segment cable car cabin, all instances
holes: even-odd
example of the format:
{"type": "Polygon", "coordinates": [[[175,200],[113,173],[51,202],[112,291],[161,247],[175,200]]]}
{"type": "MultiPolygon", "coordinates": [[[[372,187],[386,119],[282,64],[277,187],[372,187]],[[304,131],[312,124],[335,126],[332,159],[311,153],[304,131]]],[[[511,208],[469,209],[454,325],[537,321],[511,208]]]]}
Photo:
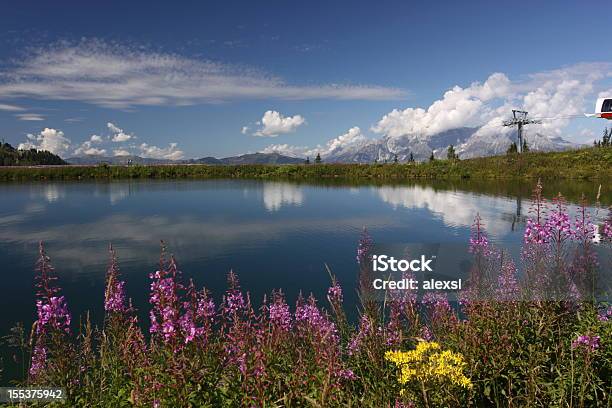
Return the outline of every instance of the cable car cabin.
{"type": "Polygon", "coordinates": [[[607,120],[612,120],[612,97],[605,98],[601,98],[597,99],[595,110],[595,113],[587,116],[609,119],[607,120]]]}

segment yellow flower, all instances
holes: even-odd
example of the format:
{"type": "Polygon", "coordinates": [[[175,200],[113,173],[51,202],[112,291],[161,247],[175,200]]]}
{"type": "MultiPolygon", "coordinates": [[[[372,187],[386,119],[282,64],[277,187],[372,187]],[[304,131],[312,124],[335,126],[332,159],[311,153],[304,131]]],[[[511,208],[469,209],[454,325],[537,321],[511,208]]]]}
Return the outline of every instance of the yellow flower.
{"type": "Polygon", "coordinates": [[[462,354],[453,352],[450,350],[442,350],[439,344],[435,342],[419,342],[414,350],[406,351],[388,351],[385,355],[385,359],[393,363],[399,368],[398,379],[398,383],[403,385],[414,379],[425,382],[442,382],[446,381],[458,386],[465,388],[471,388],[473,385],[470,379],[462,373],[466,365],[462,354]]]}

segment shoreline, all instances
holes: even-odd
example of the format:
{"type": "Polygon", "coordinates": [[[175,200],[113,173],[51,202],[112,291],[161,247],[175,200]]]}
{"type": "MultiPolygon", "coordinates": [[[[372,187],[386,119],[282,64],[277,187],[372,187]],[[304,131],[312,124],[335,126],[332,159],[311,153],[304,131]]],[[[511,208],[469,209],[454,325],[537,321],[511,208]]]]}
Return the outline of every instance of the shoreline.
{"type": "Polygon", "coordinates": [[[451,180],[471,179],[482,180],[582,180],[605,181],[612,179],[612,148],[588,148],[579,150],[556,152],[530,152],[519,156],[515,154],[460,160],[436,160],[432,162],[408,163],[347,164],[343,163],[301,164],[255,164],[233,165],[180,164],[140,165],[62,165],[40,166],[0,166],[0,181],[10,182],[19,181],[91,180],[148,179],[220,179],[305,180],[370,180],[374,181],[451,180]]]}

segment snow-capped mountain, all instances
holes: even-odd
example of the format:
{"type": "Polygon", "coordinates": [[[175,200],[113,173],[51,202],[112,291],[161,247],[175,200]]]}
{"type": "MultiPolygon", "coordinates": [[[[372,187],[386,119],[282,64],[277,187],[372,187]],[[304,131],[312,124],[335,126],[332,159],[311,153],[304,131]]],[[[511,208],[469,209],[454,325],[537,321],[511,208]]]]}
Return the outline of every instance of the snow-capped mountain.
{"type": "MultiPolygon", "coordinates": [[[[505,153],[512,142],[516,142],[516,133],[510,133],[509,135],[499,134],[489,134],[476,132],[462,144],[458,146],[456,150],[461,158],[469,158],[496,155],[505,153]]],[[[560,137],[549,137],[540,133],[530,133],[524,136],[530,150],[539,151],[549,151],[564,150],[578,147],[578,145],[570,142],[560,137]]],[[[439,155],[445,155],[446,151],[441,151],[439,155]]]]}
{"type": "MultiPolygon", "coordinates": [[[[337,147],[323,157],[326,162],[357,162],[364,163],[393,161],[396,155],[400,162],[407,161],[412,153],[416,161],[428,160],[433,150],[435,158],[445,158],[448,146],[452,144],[461,158],[468,158],[504,154],[516,137],[516,133],[505,134],[501,133],[479,132],[479,128],[464,127],[449,130],[432,135],[425,135],[415,134],[398,137],[386,137],[376,140],[365,139],[337,147]]],[[[570,149],[578,146],[559,137],[549,137],[539,133],[526,134],[527,142],[531,150],[546,151],[570,149]]]]}
{"type": "Polygon", "coordinates": [[[418,134],[406,135],[398,137],[389,137],[387,136],[377,140],[361,140],[357,143],[352,143],[340,146],[323,157],[328,162],[361,162],[361,163],[378,161],[381,162],[394,160],[396,155],[399,161],[407,161],[412,153],[414,159],[418,161],[428,159],[433,150],[444,150],[451,144],[457,146],[464,142],[478,130],[474,128],[459,128],[441,132],[435,135],[429,136],[418,134]]]}

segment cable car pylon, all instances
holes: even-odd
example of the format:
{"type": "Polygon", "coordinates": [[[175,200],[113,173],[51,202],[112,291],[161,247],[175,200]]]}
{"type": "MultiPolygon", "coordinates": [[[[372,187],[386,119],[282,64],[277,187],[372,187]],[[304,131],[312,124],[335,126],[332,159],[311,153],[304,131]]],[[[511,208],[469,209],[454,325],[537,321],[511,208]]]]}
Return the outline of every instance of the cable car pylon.
{"type": "Polygon", "coordinates": [[[512,126],[517,126],[518,136],[518,141],[517,150],[519,154],[523,152],[523,127],[528,124],[537,124],[541,123],[541,120],[533,120],[527,118],[528,112],[520,110],[512,110],[513,115],[513,119],[503,122],[503,126],[514,127],[512,126]]]}

